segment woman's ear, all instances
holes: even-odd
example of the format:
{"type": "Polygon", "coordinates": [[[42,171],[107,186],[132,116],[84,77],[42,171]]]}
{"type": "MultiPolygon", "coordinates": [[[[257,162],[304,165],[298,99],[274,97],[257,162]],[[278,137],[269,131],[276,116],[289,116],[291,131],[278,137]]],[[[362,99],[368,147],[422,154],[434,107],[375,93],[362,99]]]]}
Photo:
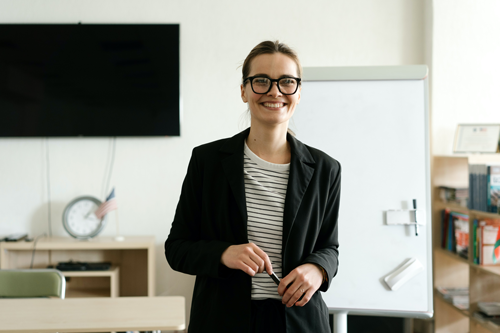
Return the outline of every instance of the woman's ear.
{"type": "Polygon", "coordinates": [[[241,97],[243,102],[246,103],[248,102],[246,101],[248,101],[245,93],[245,89],[243,84],[242,83],[240,87],[241,91],[241,97]]]}

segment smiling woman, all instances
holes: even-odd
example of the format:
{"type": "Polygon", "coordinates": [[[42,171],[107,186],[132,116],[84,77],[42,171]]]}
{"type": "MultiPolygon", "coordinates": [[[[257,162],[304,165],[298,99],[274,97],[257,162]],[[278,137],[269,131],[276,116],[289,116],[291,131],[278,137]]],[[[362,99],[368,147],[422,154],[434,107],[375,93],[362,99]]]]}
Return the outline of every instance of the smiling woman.
{"type": "Polygon", "coordinates": [[[251,127],[233,137],[196,147],[193,152],[170,233],[165,243],[166,258],[173,269],[197,276],[193,296],[189,332],[330,332],[327,307],[318,291],[326,291],[338,268],[338,232],[337,221],[340,198],[340,164],[323,152],[305,145],[288,133],[288,124],[301,97],[301,67],[297,56],[287,45],[277,42],[265,41],[254,47],[244,62],[240,97],[248,106],[251,116],[251,127]],[[277,288],[270,276],[274,273],[280,280],[277,288]]]}

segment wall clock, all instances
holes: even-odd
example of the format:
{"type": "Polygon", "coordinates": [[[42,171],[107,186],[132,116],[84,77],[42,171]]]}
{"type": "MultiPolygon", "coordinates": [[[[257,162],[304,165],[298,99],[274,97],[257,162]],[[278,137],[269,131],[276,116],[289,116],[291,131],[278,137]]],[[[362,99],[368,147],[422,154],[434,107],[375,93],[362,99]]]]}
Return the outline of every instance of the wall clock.
{"type": "Polygon", "coordinates": [[[75,199],[67,205],[63,213],[63,225],[65,229],[72,237],[83,240],[92,238],[98,235],[102,231],[106,224],[106,215],[99,219],[94,213],[101,204],[101,201],[91,196],[83,196],[75,199]]]}

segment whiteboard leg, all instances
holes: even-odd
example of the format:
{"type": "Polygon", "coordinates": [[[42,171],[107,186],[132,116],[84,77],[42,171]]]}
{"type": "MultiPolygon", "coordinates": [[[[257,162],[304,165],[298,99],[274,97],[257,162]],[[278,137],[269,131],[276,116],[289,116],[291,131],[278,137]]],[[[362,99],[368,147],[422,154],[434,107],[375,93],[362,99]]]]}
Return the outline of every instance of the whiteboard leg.
{"type": "Polygon", "coordinates": [[[347,312],[340,312],[338,313],[334,313],[333,333],[347,333],[347,312]]]}

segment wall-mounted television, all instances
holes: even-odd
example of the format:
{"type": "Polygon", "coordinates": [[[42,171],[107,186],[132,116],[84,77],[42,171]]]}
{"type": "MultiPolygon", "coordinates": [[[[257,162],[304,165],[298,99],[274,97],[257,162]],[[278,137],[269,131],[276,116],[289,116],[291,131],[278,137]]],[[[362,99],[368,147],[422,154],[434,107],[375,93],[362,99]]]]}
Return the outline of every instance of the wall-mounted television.
{"type": "Polygon", "coordinates": [[[179,55],[179,24],[0,24],[0,137],[72,137],[77,136],[90,137],[113,136],[180,136],[179,55]]]}

